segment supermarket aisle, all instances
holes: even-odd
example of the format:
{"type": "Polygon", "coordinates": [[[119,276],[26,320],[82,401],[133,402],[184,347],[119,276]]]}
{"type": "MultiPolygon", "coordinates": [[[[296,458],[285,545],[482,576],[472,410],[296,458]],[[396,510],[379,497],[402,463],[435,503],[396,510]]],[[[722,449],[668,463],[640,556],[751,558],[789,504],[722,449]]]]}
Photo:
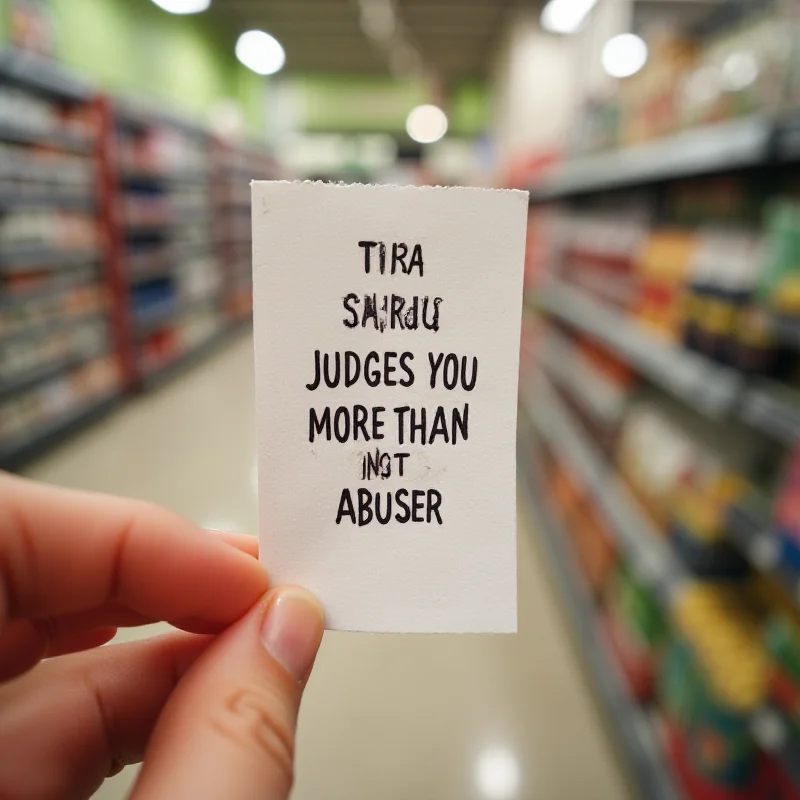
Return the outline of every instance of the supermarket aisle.
{"type": "MultiPolygon", "coordinates": [[[[521,525],[519,565],[520,599],[520,635],[508,637],[379,636],[327,633],[301,716],[296,800],[427,799],[506,798],[565,800],[590,796],[595,800],[623,800],[628,795],[578,666],[553,596],[525,526],[521,525]],[[519,765],[519,788],[515,791],[515,759],[519,765]]],[[[128,494],[161,503],[206,526],[256,531],[252,355],[250,339],[245,336],[206,364],[157,393],[141,399],[28,471],[32,477],[65,485],[128,494]]],[[[134,772],[130,770],[104,786],[97,797],[107,800],[122,798],[134,772]]]]}

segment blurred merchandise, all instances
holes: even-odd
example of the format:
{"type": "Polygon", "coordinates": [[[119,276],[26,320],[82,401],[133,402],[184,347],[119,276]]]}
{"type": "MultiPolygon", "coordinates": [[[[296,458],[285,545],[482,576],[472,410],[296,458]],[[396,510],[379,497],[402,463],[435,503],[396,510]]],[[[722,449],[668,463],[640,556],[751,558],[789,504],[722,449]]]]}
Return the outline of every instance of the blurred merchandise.
{"type": "Polygon", "coordinates": [[[0,56],[0,233],[0,466],[11,467],[112,407],[126,391],[141,389],[172,373],[167,370],[205,352],[250,315],[252,307],[249,243],[249,180],[274,174],[275,164],[260,149],[216,140],[210,133],[175,116],[121,100],[112,101],[96,94],[94,89],[35,57],[9,53],[0,56]]]}
{"type": "Polygon", "coordinates": [[[581,583],[566,584],[573,595],[590,590],[583,624],[602,638],[602,655],[589,658],[602,688],[610,657],[634,706],[624,726],[644,727],[656,745],[644,755],[624,734],[620,736],[643,796],[720,800],[800,797],[800,512],[800,290],[800,236],[797,122],[787,88],[797,49],[778,3],[764,2],[717,15],[705,31],[651,33],[648,64],[597,102],[584,103],[573,146],[616,151],[566,159],[532,188],[531,226],[533,249],[525,301],[538,320],[537,346],[523,353],[521,448],[542,454],[522,478],[535,504],[553,509],[540,517],[543,537],[562,538],[581,583]],[[666,776],[676,784],[675,792],[660,792],[666,776]],[[537,485],[537,469],[544,471],[544,490],[537,485]]]}
{"type": "Polygon", "coordinates": [[[640,582],[627,566],[623,563],[609,582],[605,623],[606,636],[632,692],[639,701],[650,700],[654,690],[656,669],[660,659],[662,647],[668,636],[668,623],[658,599],[651,590],[640,582]]]}

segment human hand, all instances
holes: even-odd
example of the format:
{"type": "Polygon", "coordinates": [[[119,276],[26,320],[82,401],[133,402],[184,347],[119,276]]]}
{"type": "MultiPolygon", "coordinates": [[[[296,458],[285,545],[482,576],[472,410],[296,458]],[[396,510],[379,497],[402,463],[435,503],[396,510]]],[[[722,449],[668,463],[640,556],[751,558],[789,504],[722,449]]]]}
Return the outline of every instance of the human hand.
{"type": "Polygon", "coordinates": [[[267,575],[254,557],[258,545],[252,537],[207,533],[167,511],[140,502],[46,487],[0,474],[0,798],[11,800],[70,800],[89,797],[107,777],[144,758],[144,765],[131,796],[135,800],[175,799],[284,800],[291,788],[294,733],[300,699],[325,627],[321,608],[307,591],[292,587],[267,591],[267,575]],[[185,631],[141,641],[98,648],[113,637],[118,626],[139,625],[160,620],[169,622],[185,631]]]}

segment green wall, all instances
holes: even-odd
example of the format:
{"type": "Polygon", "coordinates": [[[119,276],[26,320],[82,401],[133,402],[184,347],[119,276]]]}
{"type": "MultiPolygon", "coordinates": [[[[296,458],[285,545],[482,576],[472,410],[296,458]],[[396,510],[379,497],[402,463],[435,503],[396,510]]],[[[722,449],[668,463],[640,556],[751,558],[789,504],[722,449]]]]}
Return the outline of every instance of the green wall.
{"type": "MultiPolygon", "coordinates": [[[[398,134],[404,132],[407,114],[414,106],[431,101],[424,81],[418,79],[398,80],[387,77],[320,75],[302,75],[285,78],[294,98],[300,128],[310,132],[376,132],[398,134]]],[[[473,136],[484,131],[487,124],[489,104],[485,85],[477,81],[468,81],[456,85],[449,96],[447,105],[450,121],[450,134],[460,136],[473,136]]]]}
{"type": "MultiPolygon", "coordinates": [[[[215,103],[223,99],[233,99],[241,104],[250,130],[263,136],[265,79],[256,75],[239,64],[234,55],[234,40],[210,13],[188,17],[168,14],[148,0],[49,0],[53,11],[58,54],[60,60],[108,90],[122,94],[141,95],[160,100],[176,110],[203,121],[215,103]]],[[[7,20],[7,0],[0,0],[0,9],[4,28],[7,20]]]]}

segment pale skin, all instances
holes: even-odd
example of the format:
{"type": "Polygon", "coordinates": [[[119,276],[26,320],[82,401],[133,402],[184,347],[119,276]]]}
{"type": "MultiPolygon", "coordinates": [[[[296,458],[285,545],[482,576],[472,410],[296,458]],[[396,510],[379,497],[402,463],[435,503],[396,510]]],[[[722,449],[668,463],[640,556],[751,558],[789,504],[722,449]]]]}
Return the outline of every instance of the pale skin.
{"type": "Polygon", "coordinates": [[[257,540],[243,535],[209,533],[160,508],[140,502],[48,487],[0,474],[0,798],[11,800],[79,800],[90,797],[105,779],[129,764],[144,762],[131,795],[132,800],[217,800],[285,800],[292,783],[295,726],[301,697],[324,631],[323,611],[310,593],[296,587],[270,588],[266,572],[257,560],[257,540]],[[164,636],[104,647],[119,627],[144,624],[165,620],[181,630],[164,636]]]}

